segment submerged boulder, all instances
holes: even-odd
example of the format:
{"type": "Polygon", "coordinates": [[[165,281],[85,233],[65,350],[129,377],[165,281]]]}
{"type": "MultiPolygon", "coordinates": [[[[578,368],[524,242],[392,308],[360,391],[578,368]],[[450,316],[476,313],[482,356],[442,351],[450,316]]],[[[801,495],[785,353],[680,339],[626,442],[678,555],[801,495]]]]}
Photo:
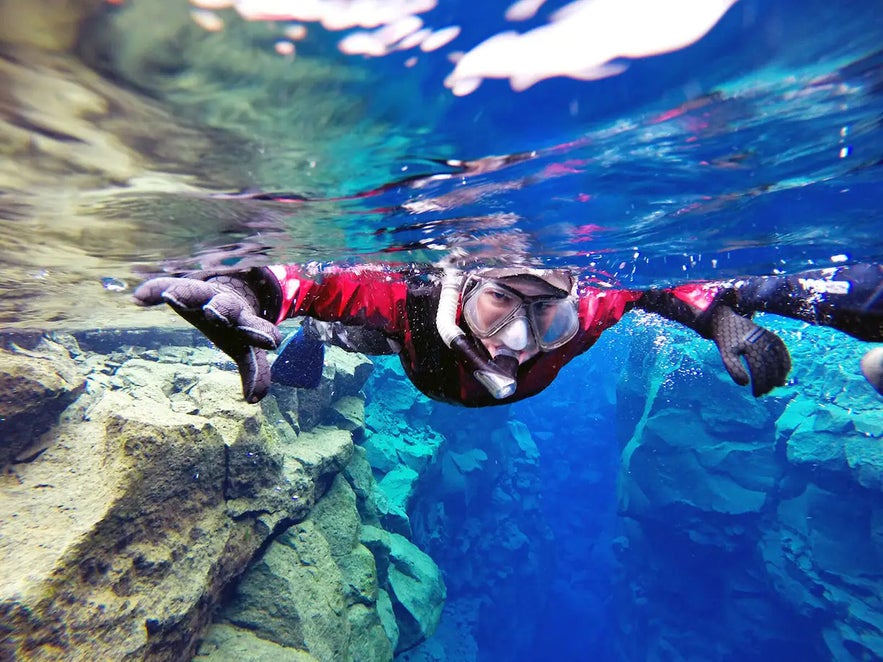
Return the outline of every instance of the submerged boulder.
{"type": "Polygon", "coordinates": [[[289,528],[269,544],[263,556],[244,574],[229,605],[220,613],[196,659],[234,659],[242,639],[213,631],[232,626],[290,651],[302,651],[321,660],[386,661],[428,639],[437,628],[447,593],[436,563],[404,537],[363,521],[378,522],[373,510],[364,518],[364,498],[377,491],[362,453],[356,453],[344,473],[339,474],[305,520],[289,528]]]}
{"type": "Polygon", "coordinates": [[[233,660],[248,660],[248,662],[321,662],[317,658],[302,650],[289,648],[259,637],[251,630],[241,628],[228,624],[216,624],[209,629],[197,655],[193,658],[193,662],[229,662],[233,660]]]}
{"type": "Polygon", "coordinates": [[[84,390],[86,381],[82,369],[74,361],[64,346],[44,338],[35,349],[13,351],[0,349],[0,467],[30,454],[38,453],[42,448],[34,445],[40,435],[57,422],[59,414],[84,390]]]}
{"type": "Polygon", "coordinates": [[[0,657],[7,659],[130,659],[178,660],[190,657],[225,586],[243,571],[272,534],[304,518],[353,453],[350,432],[322,428],[300,436],[281,416],[272,394],[259,407],[243,402],[237,373],[218,367],[220,354],[214,349],[183,347],[178,349],[119,351],[110,356],[80,352],[55,363],[72,375],[86,373],[85,388],[54,423],[33,441],[46,450],[13,465],[0,479],[0,657]]]}
{"type": "MultiPolygon", "coordinates": [[[[343,476],[338,476],[307,519],[289,528],[270,543],[260,560],[243,576],[230,603],[221,613],[217,624],[211,629],[235,626],[265,641],[272,642],[288,651],[303,651],[320,660],[348,660],[381,661],[391,660],[396,642],[389,634],[398,632],[395,625],[384,624],[386,607],[380,599],[375,557],[359,540],[360,523],[355,494],[343,476]]],[[[228,645],[217,643],[218,635],[210,634],[199,655],[215,655],[214,659],[235,659],[236,640],[230,640],[228,645]]]]}
{"type": "Polygon", "coordinates": [[[363,526],[362,531],[362,543],[372,551],[377,562],[379,582],[386,588],[390,598],[398,628],[398,638],[397,653],[412,648],[432,635],[437,627],[444,607],[446,589],[440,572],[434,561],[404,536],[371,526],[363,526]]]}

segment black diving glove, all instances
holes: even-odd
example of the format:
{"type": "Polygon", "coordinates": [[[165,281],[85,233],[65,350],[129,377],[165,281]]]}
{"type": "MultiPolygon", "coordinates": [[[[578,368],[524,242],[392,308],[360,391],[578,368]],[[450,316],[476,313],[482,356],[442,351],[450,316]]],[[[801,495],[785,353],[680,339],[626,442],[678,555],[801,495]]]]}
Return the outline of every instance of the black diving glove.
{"type": "Polygon", "coordinates": [[[784,385],[791,366],[791,359],[786,345],[777,335],[759,326],[749,319],[738,314],[727,305],[717,305],[711,312],[710,337],[716,343],[728,373],[736,384],[744,386],[751,382],[753,397],[759,397],[769,392],[775,387],[784,385]],[[743,356],[748,366],[748,372],[742,362],[743,356]]]}
{"type": "Polygon", "coordinates": [[[277,348],[281,340],[280,332],[267,318],[273,318],[272,306],[262,302],[256,291],[263,280],[259,275],[260,269],[242,274],[197,274],[182,278],[162,277],[149,280],[137,288],[133,295],[135,303],[144,307],[167,303],[179,314],[203,333],[207,338],[236,363],[241,377],[244,398],[250,403],[257,403],[268,393],[271,380],[270,367],[264,350],[277,348]]]}

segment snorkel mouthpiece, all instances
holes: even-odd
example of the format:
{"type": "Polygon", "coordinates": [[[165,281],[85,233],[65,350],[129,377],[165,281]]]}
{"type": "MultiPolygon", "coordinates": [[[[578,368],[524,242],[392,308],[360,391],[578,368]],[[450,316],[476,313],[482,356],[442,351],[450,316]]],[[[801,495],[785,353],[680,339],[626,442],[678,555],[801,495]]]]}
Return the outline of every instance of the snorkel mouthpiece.
{"type": "Polygon", "coordinates": [[[494,360],[488,360],[481,357],[474,346],[466,338],[464,334],[453,340],[451,347],[460,353],[461,355],[473,369],[473,375],[488,391],[494,398],[499,400],[509,397],[515,393],[517,386],[514,376],[518,367],[518,361],[514,356],[504,355],[499,356],[494,360]]]}

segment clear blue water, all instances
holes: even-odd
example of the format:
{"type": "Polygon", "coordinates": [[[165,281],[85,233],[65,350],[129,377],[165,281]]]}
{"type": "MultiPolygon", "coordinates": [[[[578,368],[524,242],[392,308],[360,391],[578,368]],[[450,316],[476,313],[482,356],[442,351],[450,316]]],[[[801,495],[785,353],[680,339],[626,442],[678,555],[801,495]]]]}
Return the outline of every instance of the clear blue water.
{"type": "MultiPolygon", "coordinates": [[[[486,81],[474,94],[455,98],[442,84],[452,67],[446,56],[506,28],[503,2],[456,2],[445,3],[424,17],[435,27],[457,23],[463,30],[454,43],[406,68],[407,52],[374,59],[342,55],[336,46],[341,34],[312,29],[293,62],[253,68],[223,65],[222,57],[272,51],[276,33],[230,21],[197,73],[155,64],[150,39],[129,51],[98,28],[77,47],[78,56],[107,77],[178,117],[182,125],[217,131],[200,169],[186,169],[192,188],[185,192],[148,187],[83,204],[99,219],[130,224],[139,241],[119,247],[97,233],[61,239],[93,260],[86,265],[53,264],[54,273],[98,287],[102,277],[133,283],[145,274],[187,268],[315,261],[435,262],[456,249],[483,260],[510,259],[586,271],[618,286],[635,287],[750,274],[792,273],[811,266],[883,260],[883,130],[883,10],[875,0],[844,3],[740,0],[704,39],[673,53],[634,61],[622,75],[592,82],[555,78],[516,94],[505,81],[486,81]],[[509,154],[523,155],[504,167],[468,176],[445,160],[471,161],[509,154]],[[327,78],[291,81],[302,62],[330,67],[327,78]],[[246,110],[226,102],[238,96],[249,99],[246,110]]],[[[612,660],[617,604],[641,602],[616,600],[615,591],[631,586],[613,552],[622,531],[617,516],[617,477],[621,447],[635,418],[618,413],[615,389],[638,364],[628,359],[630,343],[648,332],[641,324],[625,323],[567,369],[548,392],[512,407],[511,417],[525,422],[541,450],[542,522],[554,541],[552,576],[519,594],[504,576],[475,632],[483,660],[612,660]],[[519,641],[517,613],[530,622],[530,637],[519,641]]],[[[462,561],[453,551],[457,524],[450,524],[448,539],[423,541],[443,568],[454,598],[470,595],[468,582],[455,576],[462,561]]],[[[666,403],[684,415],[692,376],[678,371],[666,403]]],[[[25,286],[46,266],[30,255],[15,260],[7,254],[4,266],[17,267],[25,286]]],[[[495,504],[488,493],[485,500],[450,506],[449,520],[455,523],[495,504]]],[[[6,317],[23,326],[47,326],[58,319],[16,308],[6,317]]],[[[499,413],[456,412],[487,433],[502,423],[499,413]]],[[[782,617],[782,641],[797,641],[809,621],[782,617]]],[[[541,25],[562,2],[551,2],[520,29],[541,25]]],[[[666,609],[689,612],[691,597],[671,593],[666,609]]],[[[717,577],[696,591],[714,604],[717,577]]],[[[789,345],[809,342],[796,327],[787,327],[789,345]]],[[[812,651],[790,648],[779,659],[802,659],[812,651]]],[[[643,623],[634,641],[647,642],[654,624],[643,623]]],[[[104,291],[109,309],[127,294],[104,291]]],[[[4,240],[20,232],[20,225],[3,224],[4,240]]],[[[493,555],[481,558],[487,573],[495,573],[493,555]]],[[[90,311],[67,311],[68,318],[86,320],[90,311]]],[[[659,554],[675,557],[684,549],[673,545],[659,554]]],[[[772,644],[762,649],[767,660],[776,650],[772,644]]],[[[172,154],[166,171],[179,172],[172,154]]],[[[739,566],[738,549],[727,561],[739,566]]]]}
{"type": "MultiPolygon", "coordinates": [[[[371,59],[344,55],[335,48],[341,33],[313,29],[287,70],[256,65],[254,75],[217,70],[185,82],[180,71],[158,73],[139,60],[84,46],[84,53],[104,66],[121,68],[131,84],[149,90],[185,118],[231,130],[206,159],[215,166],[242,163],[242,152],[258,151],[262,166],[210,181],[215,192],[291,193],[298,201],[220,200],[201,195],[122,198],[104,212],[142,217],[148,226],[161,208],[164,222],[185,226],[174,245],[144,237],[141,259],[174,258],[186,264],[226,261],[290,262],[338,260],[437,261],[453,249],[494,255],[505,246],[513,258],[593,270],[619,284],[632,285],[802,269],[844,254],[856,262],[882,258],[877,200],[881,153],[881,15],[875,2],[854,2],[843,8],[826,3],[740,1],[701,41],[673,53],[634,60],[622,75],[591,82],[555,77],[516,94],[505,80],[487,80],[474,94],[455,98],[442,84],[453,67],[446,57],[512,25],[501,18],[507,3],[447,3],[423,16],[428,26],[461,25],[461,35],[444,49],[421,55],[415,67],[403,66],[412,50],[371,59]],[[525,155],[510,166],[469,176],[432,160],[475,160],[508,153],[525,155]],[[347,76],[306,90],[286,78],[309,66],[301,60],[341,67],[347,76]],[[252,95],[259,85],[267,87],[243,121],[211,95],[252,95]],[[452,177],[428,181],[407,179],[444,173],[452,177]]],[[[232,27],[214,36],[234,56],[245,47],[268,51],[279,28],[240,36],[232,27]]],[[[532,21],[514,26],[522,30],[543,24],[560,2],[547,4],[532,21]]]]}

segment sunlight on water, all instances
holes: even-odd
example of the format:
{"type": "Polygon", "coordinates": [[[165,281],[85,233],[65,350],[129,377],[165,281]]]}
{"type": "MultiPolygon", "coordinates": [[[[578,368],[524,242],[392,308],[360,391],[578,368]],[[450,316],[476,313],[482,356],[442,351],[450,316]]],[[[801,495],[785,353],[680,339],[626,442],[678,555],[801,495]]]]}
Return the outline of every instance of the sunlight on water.
{"type": "Polygon", "coordinates": [[[94,310],[127,316],[126,290],[102,286],[107,281],[132,286],[151,273],[207,267],[315,261],[436,262],[453,253],[478,261],[500,259],[585,269],[612,285],[639,286],[758,273],[788,273],[812,266],[883,259],[876,203],[882,154],[879,126],[883,63],[877,49],[883,28],[857,5],[841,10],[816,2],[812,11],[750,2],[670,0],[658,21],[641,4],[518,2],[493,14],[462,4],[440,7],[432,0],[379,3],[136,0],[100,6],[85,20],[46,30],[38,11],[14,14],[3,32],[3,133],[9,148],[0,200],[3,281],[0,320],[8,326],[40,326],[86,319],[67,304],[72,290],[94,310]],[[591,50],[568,47],[567,30],[592,44],[591,50]],[[559,58],[575,49],[589,59],[559,58]],[[515,45],[523,60],[504,55],[515,45]]]}

